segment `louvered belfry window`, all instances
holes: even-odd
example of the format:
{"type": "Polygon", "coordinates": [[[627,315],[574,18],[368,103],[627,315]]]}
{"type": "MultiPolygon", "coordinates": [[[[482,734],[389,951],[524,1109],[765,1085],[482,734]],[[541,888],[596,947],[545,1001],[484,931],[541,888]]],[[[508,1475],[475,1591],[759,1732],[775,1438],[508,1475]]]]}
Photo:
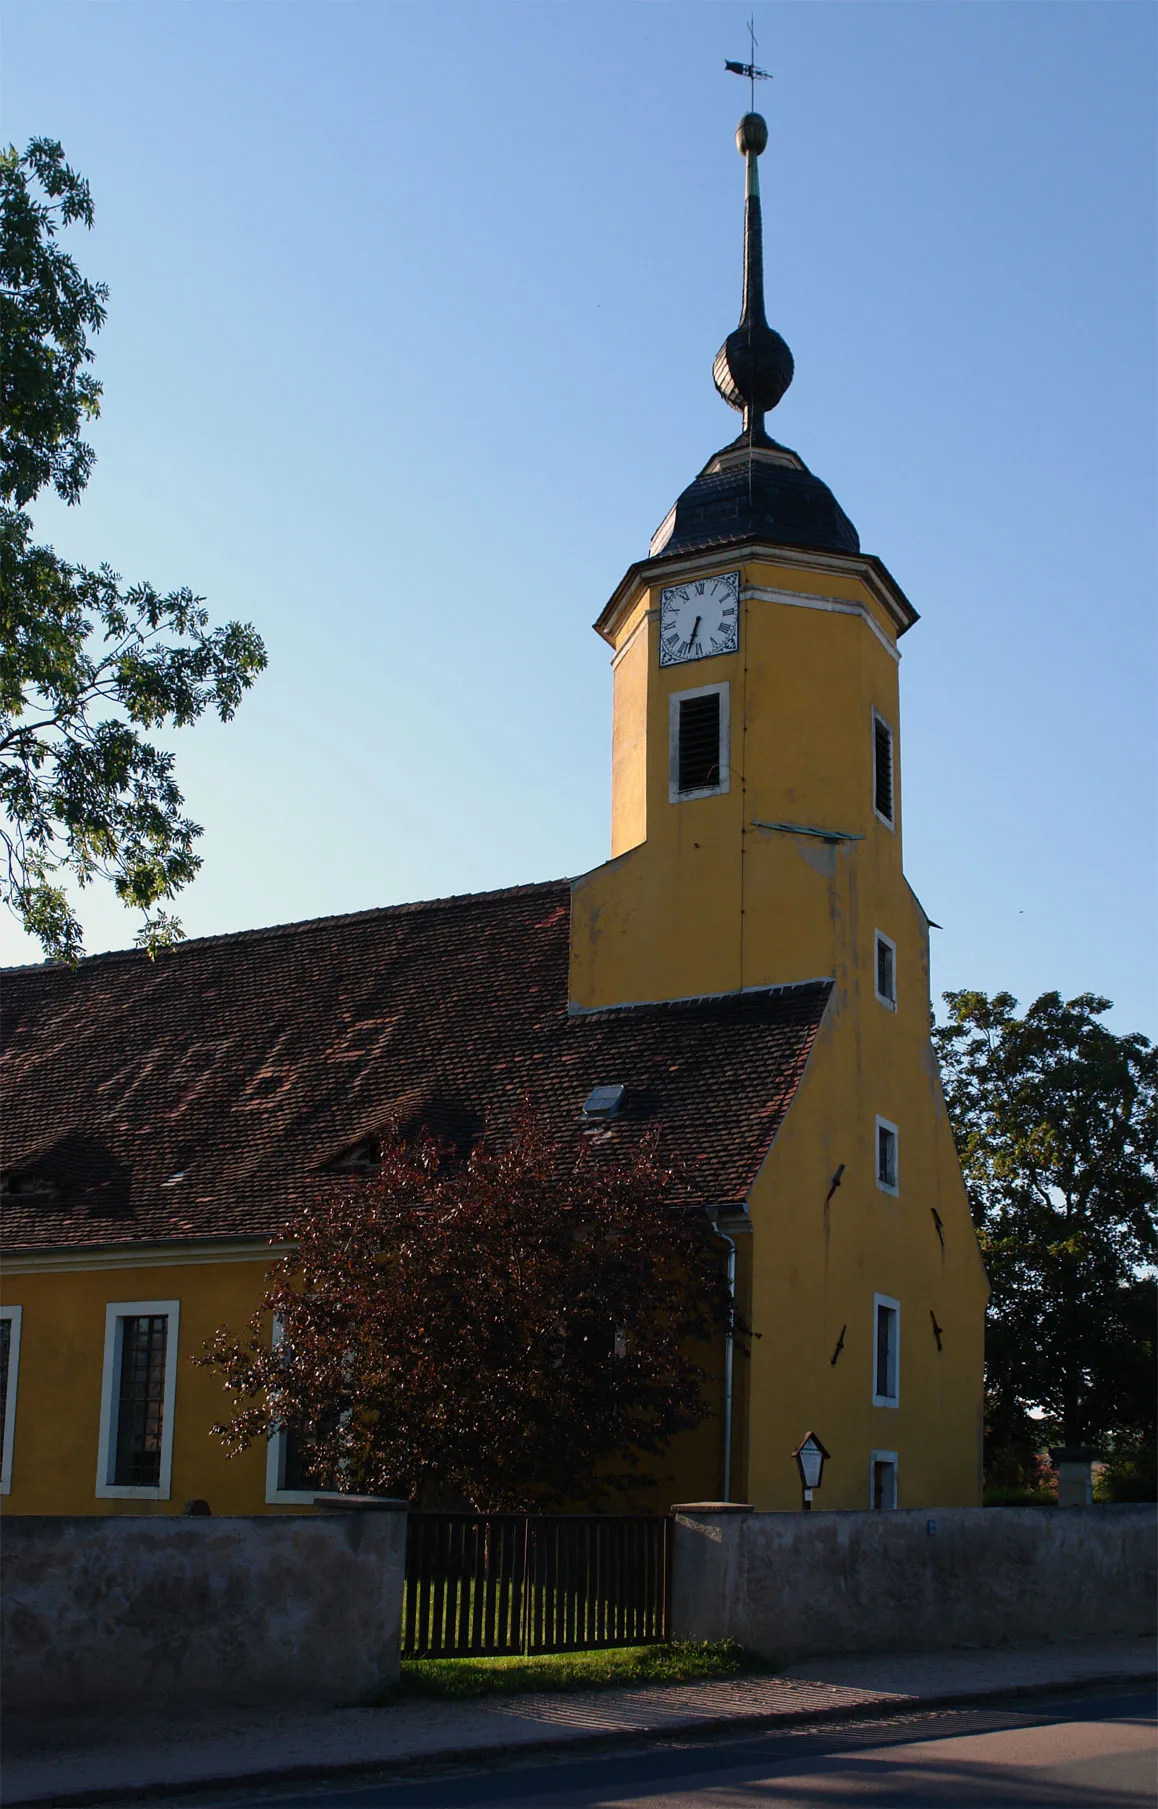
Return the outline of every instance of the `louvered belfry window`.
{"type": "Polygon", "coordinates": [[[874,716],[874,800],[877,813],[887,822],[892,824],[894,819],[893,754],[892,733],[887,723],[879,716],[874,716]]]}
{"type": "Polygon", "coordinates": [[[114,1484],[131,1486],[155,1486],[159,1485],[162,1446],[168,1318],[163,1315],[129,1316],[120,1319],[121,1352],[114,1484]]]}
{"type": "Polygon", "coordinates": [[[715,691],[702,695],[681,699],[679,703],[678,752],[678,787],[680,794],[717,788],[721,782],[720,747],[720,693],[715,691]]]}

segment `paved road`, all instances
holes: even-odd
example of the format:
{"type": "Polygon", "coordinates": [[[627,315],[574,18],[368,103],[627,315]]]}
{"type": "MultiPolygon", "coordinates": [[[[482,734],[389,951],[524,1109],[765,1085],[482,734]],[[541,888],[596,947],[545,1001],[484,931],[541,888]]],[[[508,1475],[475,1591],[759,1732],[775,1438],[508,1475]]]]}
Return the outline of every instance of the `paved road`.
{"type": "Polygon", "coordinates": [[[968,1709],[908,1714],[890,1720],[803,1728],[730,1740],[676,1741],[604,1756],[511,1764],[399,1783],[318,1784],[196,1799],[225,1809],[364,1809],[764,1809],[839,1809],[844,1804],[874,1809],[1139,1809],[1158,1805],[1158,1748],[1153,1691],[1099,1689],[968,1709]]]}

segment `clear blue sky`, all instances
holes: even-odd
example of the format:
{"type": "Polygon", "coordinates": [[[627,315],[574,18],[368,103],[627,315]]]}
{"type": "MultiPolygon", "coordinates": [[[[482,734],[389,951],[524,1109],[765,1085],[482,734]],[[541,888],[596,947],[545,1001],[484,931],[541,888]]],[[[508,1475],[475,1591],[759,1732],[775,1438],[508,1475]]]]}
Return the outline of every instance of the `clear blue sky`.
{"type": "MultiPolygon", "coordinates": [[[[94,186],[96,231],[74,236],[82,266],[112,290],[97,366],[107,388],[95,476],[79,509],[40,506],[36,525],[65,554],[204,593],[216,617],[252,618],[267,638],[271,666],[229,729],[206,724],[179,737],[179,775],[203,835],[204,872],[178,906],[192,935],[581,872],[608,852],[610,669],[590,624],[677,494],[735,425],[711,386],[711,358],[738,315],[742,172],[732,135],[747,92],[721,65],[746,51],[745,6],[729,4],[65,4],[40,0],[4,8],[4,137],[57,136],[94,186]]],[[[1116,1024],[1154,1031],[1155,9],[1147,4],[968,4],[762,4],[756,16],[771,142],[763,166],[770,317],[794,349],[798,377],[770,425],[822,475],[923,615],[904,643],[902,740],[907,873],[936,921],[934,985],[1103,991],[1117,1001],[1116,1024]]],[[[128,944],[133,922],[95,891],[85,911],[91,949],[128,944]]],[[[35,947],[4,925],[4,958],[38,959],[35,947]]]]}

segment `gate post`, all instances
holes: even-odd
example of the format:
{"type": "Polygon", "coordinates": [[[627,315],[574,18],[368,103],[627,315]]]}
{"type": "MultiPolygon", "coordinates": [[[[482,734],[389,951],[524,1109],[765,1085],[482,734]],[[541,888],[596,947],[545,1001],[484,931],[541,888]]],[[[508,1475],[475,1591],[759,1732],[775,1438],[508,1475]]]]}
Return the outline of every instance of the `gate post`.
{"type": "Polygon", "coordinates": [[[381,1605],[383,1636],[377,1659],[381,1688],[393,1687],[400,1676],[403,1603],[406,1563],[409,1503],[406,1499],[332,1494],[314,1495],[314,1507],[351,1516],[351,1544],[355,1550],[367,1547],[377,1555],[381,1568],[381,1605]]]}
{"type": "Polygon", "coordinates": [[[673,1504],[673,1548],[670,1637],[674,1641],[714,1642],[737,1637],[737,1592],[743,1535],[743,1517],[753,1513],[752,1505],[715,1502],[673,1504]]]}

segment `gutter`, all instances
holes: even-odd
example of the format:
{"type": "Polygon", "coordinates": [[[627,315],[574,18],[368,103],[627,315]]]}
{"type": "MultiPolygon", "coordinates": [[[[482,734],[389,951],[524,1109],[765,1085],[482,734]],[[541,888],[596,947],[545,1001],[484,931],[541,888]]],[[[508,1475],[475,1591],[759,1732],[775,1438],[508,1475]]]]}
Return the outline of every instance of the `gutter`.
{"type": "Polygon", "coordinates": [[[713,1228],[717,1236],[728,1246],[727,1269],[727,1282],[730,1311],[730,1319],[725,1338],[724,1393],[723,1413],[724,1429],[723,1477],[720,1501],[729,1504],[731,1500],[731,1479],[733,1432],[734,1358],[735,1337],[734,1326],[736,1287],[737,1248],[734,1239],[720,1228],[717,1208],[713,1210],[713,1228]]]}

